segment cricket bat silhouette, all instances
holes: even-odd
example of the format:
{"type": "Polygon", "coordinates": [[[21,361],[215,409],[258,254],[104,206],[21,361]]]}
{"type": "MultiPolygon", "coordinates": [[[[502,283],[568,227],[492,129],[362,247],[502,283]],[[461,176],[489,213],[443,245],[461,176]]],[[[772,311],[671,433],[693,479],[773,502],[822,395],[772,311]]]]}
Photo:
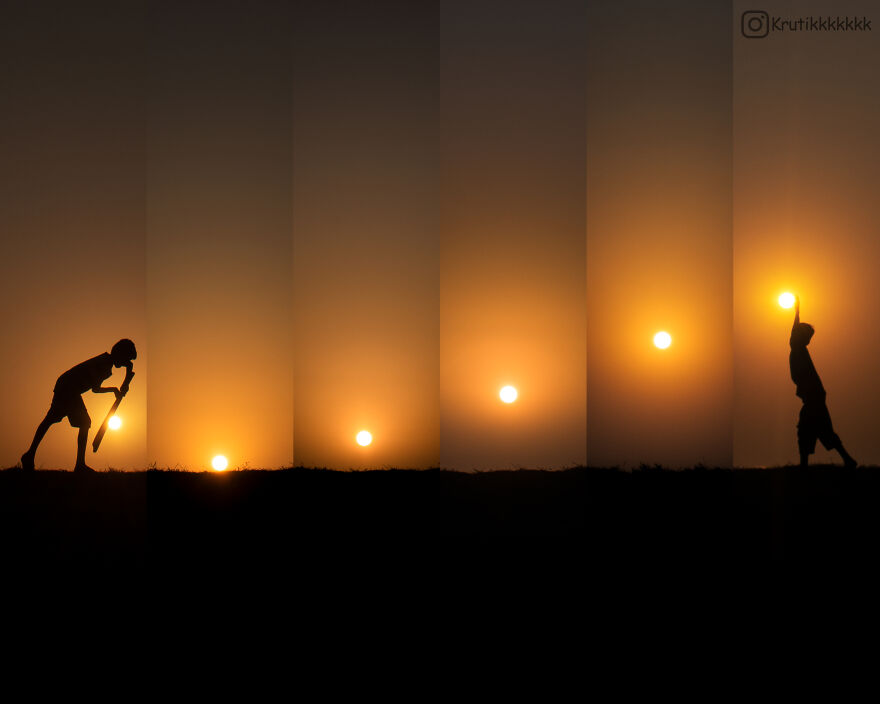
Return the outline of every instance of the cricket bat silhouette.
{"type": "Polygon", "coordinates": [[[119,406],[123,397],[128,391],[129,385],[134,373],[132,368],[128,368],[126,375],[120,390],[123,393],[115,401],[109,411],[100,427],[92,443],[93,449],[96,453],[106,432],[109,420],[113,417],[119,406]]]}

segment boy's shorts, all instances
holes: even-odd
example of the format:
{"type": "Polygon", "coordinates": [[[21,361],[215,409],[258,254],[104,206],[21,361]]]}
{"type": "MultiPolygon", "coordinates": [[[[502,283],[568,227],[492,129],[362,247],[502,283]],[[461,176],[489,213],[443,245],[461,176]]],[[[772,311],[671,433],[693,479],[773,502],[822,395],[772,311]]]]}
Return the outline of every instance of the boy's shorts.
{"type": "Polygon", "coordinates": [[[56,393],[53,397],[48,416],[49,420],[54,423],[59,422],[67,417],[71,426],[78,428],[89,428],[91,424],[90,418],[83,400],[81,396],[77,394],[60,394],[56,393]]]}
{"type": "Polygon", "coordinates": [[[833,429],[829,411],[825,403],[812,404],[804,404],[800,412],[797,429],[798,445],[801,454],[814,454],[817,440],[821,441],[822,445],[828,450],[837,448],[840,444],[840,439],[833,429]]]}

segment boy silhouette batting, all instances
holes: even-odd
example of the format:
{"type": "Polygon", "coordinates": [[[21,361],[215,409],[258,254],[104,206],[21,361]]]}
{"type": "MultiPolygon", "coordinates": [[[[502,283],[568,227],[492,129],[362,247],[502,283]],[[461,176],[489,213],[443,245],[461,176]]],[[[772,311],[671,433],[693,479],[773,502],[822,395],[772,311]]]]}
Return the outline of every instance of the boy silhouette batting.
{"type": "Polygon", "coordinates": [[[128,391],[129,382],[133,372],[132,362],[137,356],[135,345],[130,339],[122,339],[113,345],[110,353],[104,353],[83,362],[66,371],[57,379],[50,408],[45,417],[36,430],[33,441],[27,452],[22,455],[21,462],[23,470],[33,470],[36,450],[49,427],[67,417],[71,426],[79,429],[77,443],[77,456],[74,472],[93,472],[85,463],[85,452],[88,433],[91,421],[81,395],[90,389],[95,393],[114,393],[117,399],[124,397],[128,391]],[[100,386],[102,382],[111,376],[114,368],[126,367],[128,372],[121,388],[100,386]]]}
{"type": "Polygon", "coordinates": [[[857,466],[857,461],[847,453],[838,435],[834,432],[829,412],[826,403],[826,393],[807,348],[815,329],[809,324],[800,322],[799,298],[796,298],[795,316],[790,339],[790,369],[791,377],[796,386],[796,394],[803,402],[797,427],[797,435],[801,467],[807,467],[809,455],[814,453],[818,439],[827,450],[837,450],[844,462],[845,467],[852,468],[857,466]]]}

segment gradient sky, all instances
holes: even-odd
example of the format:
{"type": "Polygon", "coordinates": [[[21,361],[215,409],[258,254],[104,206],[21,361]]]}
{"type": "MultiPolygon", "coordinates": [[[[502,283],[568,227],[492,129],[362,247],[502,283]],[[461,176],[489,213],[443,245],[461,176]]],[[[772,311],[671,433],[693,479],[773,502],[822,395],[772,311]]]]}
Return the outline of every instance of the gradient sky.
{"type": "MultiPolygon", "coordinates": [[[[877,179],[877,41],[874,34],[803,34],[747,39],[740,34],[741,2],[459,0],[348,2],[258,0],[89,2],[22,0],[0,10],[0,236],[2,240],[0,389],[10,405],[0,429],[0,467],[15,464],[48,406],[57,375],[126,336],[138,344],[135,381],[119,412],[126,424],[90,459],[95,467],[207,466],[214,453],[228,454],[232,466],[426,467],[487,468],[654,464],[768,465],[795,461],[798,401],[786,367],[791,316],[773,302],[786,287],[802,295],[805,319],[818,329],[811,345],[837,431],[860,462],[880,462],[870,410],[880,387],[873,351],[880,308],[875,271],[878,244],[870,209],[877,179]],[[505,407],[496,396],[506,382],[520,388],[518,403],[505,407]],[[660,328],[673,334],[672,348],[658,352],[650,340],[660,328]],[[353,438],[363,428],[375,434],[372,447],[359,448],[353,438]]],[[[38,467],[71,467],[77,433],[65,423],[51,429],[37,456],[38,467]]],[[[771,2],[762,6],[771,15],[828,13],[827,4],[771,2]]],[[[85,394],[95,429],[113,399],[85,394]]],[[[834,14],[871,14],[873,3],[834,3],[834,14]]]]}
{"type": "Polygon", "coordinates": [[[557,1],[547,5],[522,2],[453,2],[441,4],[440,199],[440,351],[441,465],[466,468],[556,467],[583,464],[586,460],[586,348],[585,261],[586,175],[585,10],[583,2],[557,1]],[[511,406],[499,403],[498,388],[512,383],[521,395],[511,406]]]}
{"type": "Polygon", "coordinates": [[[437,67],[438,45],[437,7],[431,4],[386,1],[373,3],[298,3],[293,19],[293,207],[294,450],[297,464],[337,467],[399,466],[436,467],[439,459],[438,354],[439,335],[438,312],[437,67]],[[353,441],[361,429],[373,433],[374,444],[364,449],[353,441]]]}

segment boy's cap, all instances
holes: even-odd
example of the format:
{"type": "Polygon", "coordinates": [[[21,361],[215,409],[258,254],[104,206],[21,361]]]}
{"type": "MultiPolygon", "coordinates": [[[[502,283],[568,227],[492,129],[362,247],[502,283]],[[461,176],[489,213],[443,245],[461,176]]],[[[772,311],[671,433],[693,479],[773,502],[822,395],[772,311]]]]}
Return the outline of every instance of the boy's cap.
{"type": "Polygon", "coordinates": [[[121,339],[111,347],[111,356],[117,359],[133,360],[137,358],[137,354],[135,346],[132,340],[128,339],[121,339]]]}
{"type": "Polygon", "coordinates": [[[794,345],[807,345],[814,334],[814,330],[813,326],[807,323],[800,323],[793,329],[790,340],[790,343],[794,345]]]}

